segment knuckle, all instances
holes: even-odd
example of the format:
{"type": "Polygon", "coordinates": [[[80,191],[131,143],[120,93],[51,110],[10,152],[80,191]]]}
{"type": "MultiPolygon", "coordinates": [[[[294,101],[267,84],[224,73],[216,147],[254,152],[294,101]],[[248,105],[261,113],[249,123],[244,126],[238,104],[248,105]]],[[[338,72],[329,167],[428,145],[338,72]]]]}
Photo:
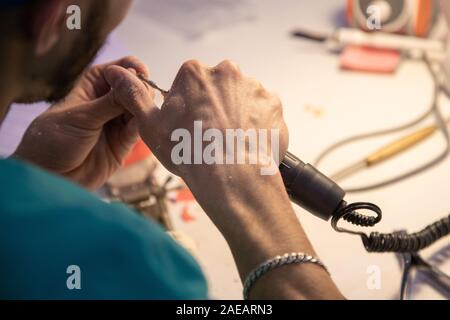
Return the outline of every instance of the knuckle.
{"type": "Polygon", "coordinates": [[[181,68],[180,68],[172,87],[174,89],[179,89],[183,90],[186,89],[186,83],[191,83],[204,79],[205,72],[206,68],[197,60],[188,60],[182,64],[181,68]]]}
{"type": "Polygon", "coordinates": [[[128,55],[130,56],[127,56],[122,59],[121,60],[119,64],[126,68],[132,68],[136,70],[137,72],[141,72],[148,76],[148,70],[147,66],[142,60],[137,57],[133,55],[128,55]]]}
{"type": "Polygon", "coordinates": [[[210,80],[207,67],[202,64],[197,60],[189,60],[182,65],[174,81],[171,91],[177,92],[177,91],[191,94],[195,92],[199,93],[206,90],[207,84],[210,80]]]}
{"type": "Polygon", "coordinates": [[[122,64],[129,67],[138,66],[142,65],[143,63],[140,59],[135,56],[131,55],[129,56],[127,56],[122,59],[122,64]]]}
{"type": "Polygon", "coordinates": [[[250,86],[256,90],[258,90],[265,91],[265,90],[261,83],[257,80],[249,77],[248,79],[247,77],[247,81],[250,86]]]}
{"type": "Polygon", "coordinates": [[[261,86],[262,87],[257,88],[255,94],[256,92],[256,96],[264,99],[270,99],[271,96],[270,93],[261,86]]]}
{"type": "Polygon", "coordinates": [[[204,68],[203,65],[197,60],[193,59],[185,62],[183,64],[180,70],[182,74],[183,73],[194,73],[196,74],[201,72],[204,68]]]}
{"type": "Polygon", "coordinates": [[[225,60],[220,63],[220,65],[219,63],[215,69],[217,71],[233,75],[240,75],[241,73],[239,66],[237,64],[230,60],[225,60]]]}
{"type": "Polygon", "coordinates": [[[255,79],[249,78],[249,80],[248,80],[250,85],[253,89],[255,93],[256,97],[258,97],[264,99],[271,100],[272,98],[272,94],[268,91],[265,88],[260,82],[255,79]]]}
{"type": "Polygon", "coordinates": [[[283,106],[281,101],[279,97],[266,91],[266,96],[267,94],[266,101],[266,105],[271,114],[272,114],[273,118],[279,120],[284,121],[283,114],[283,106]]]}
{"type": "Polygon", "coordinates": [[[271,95],[272,101],[272,103],[275,108],[280,111],[283,111],[283,108],[282,103],[278,95],[273,94],[271,95]]]}
{"type": "Polygon", "coordinates": [[[140,59],[133,55],[127,55],[129,56],[125,56],[123,59],[124,61],[133,62],[140,62],[140,59]]]}

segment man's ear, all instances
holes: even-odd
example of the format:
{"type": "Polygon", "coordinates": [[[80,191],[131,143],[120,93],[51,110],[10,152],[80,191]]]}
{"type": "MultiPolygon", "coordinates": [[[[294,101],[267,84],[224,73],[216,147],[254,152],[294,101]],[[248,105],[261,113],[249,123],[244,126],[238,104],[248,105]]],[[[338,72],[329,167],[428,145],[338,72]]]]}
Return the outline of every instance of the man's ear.
{"type": "Polygon", "coordinates": [[[34,19],[33,23],[34,47],[34,53],[38,56],[42,56],[49,52],[62,36],[64,23],[66,15],[66,1],[62,0],[48,0],[44,1],[40,1],[36,7],[33,19],[34,19]]]}

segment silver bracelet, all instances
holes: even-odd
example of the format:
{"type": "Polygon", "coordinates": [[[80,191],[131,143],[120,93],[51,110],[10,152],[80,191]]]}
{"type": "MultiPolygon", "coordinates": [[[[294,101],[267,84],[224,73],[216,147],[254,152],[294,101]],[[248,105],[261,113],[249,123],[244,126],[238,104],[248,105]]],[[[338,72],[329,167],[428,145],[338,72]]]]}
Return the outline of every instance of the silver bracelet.
{"type": "Polygon", "coordinates": [[[249,300],[249,293],[255,282],[265,274],[272,270],[280,267],[285,265],[294,264],[312,263],[317,265],[323,268],[327,273],[328,271],[325,265],[318,259],[304,253],[292,253],[290,254],[285,254],[282,256],[278,256],[263,263],[258,266],[253,270],[249,274],[244,283],[243,295],[245,300],[249,300]]]}

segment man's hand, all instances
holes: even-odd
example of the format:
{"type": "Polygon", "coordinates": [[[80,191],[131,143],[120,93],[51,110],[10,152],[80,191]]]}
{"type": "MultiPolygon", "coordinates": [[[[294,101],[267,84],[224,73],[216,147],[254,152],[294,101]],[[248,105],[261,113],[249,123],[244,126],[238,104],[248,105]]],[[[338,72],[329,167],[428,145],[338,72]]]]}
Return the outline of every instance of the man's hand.
{"type": "MultiPolygon", "coordinates": [[[[154,105],[153,98],[148,93],[148,86],[138,80],[135,75],[119,67],[109,68],[105,76],[115,90],[116,101],[123,104],[137,119],[143,139],[167,169],[187,180],[201,180],[212,174],[221,177],[226,177],[227,184],[232,171],[249,170],[249,166],[225,166],[220,164],[210,165],[192,165],[188,164],[174,165],[171,152],[178,142],[171,141],[171,134],[178,129],[187,129],[194,138],[194,121],[202,121],[202,127],[203,131],[210,129],[220,130],[224,137],[226,129],[235,129],[252,130],[266,129],[269,134],[267,141],[268,145],[266,156],[272,156],[269,152],[271,148],[270,130],[275,130],[279,131],[279,157],[283,158],[286,152],[288,143],[288,131],[283,118],[281,101],[264,89],[260,83],[243,75],[235,64],[229,61],[225,61],[213,68],[209,68],[194,60],[185,63],[181,68],[160,110],[154,105]],[[227,175],[223,170],[231,170],[227,175]]],[[[248,162],[250,156],[248,148],[244,148],[245,155],[239,155],[248,162]]],[[[260,152],[257,156],[263,156],[260,152]]]]}
{"type": "MultiPolygon", "coordinates": [[[[113,66],[118,66],[129,70],[130,74],[136,72],[148,75],[148,70],[144,63],[133,57],[127,57],[111,63],[92,67],[84,73],[70,94],[62,101],[57,103],[35,120],[28,129],[14,156],[21,159],[28,161],[48,170],[61,175],[93,190],[101,186],[121,165],[122,161],[138,138],[138,128],[134,117],[120,104],[115,100],[117,97],[104,77],[105,71],[113,66]]],[[[150,100],[153,96],[153,91],[148,89],[147,95],[150,100]]],[[[121,103],[127,103],[125,99],[121,99],[121,103]]]]}
{"type": "MultiPolygon", "coordinates": [[[[272,197],[268,189],[269,184],[282,195],[286,195],[280,173],[277,169],[273,176],[262,176],[260,171],[262,164],[249,164],[250,157],[254,156],[248,147],[239,150],[244,154],[235,155],[235,163],[238,156],[246,160],[244,164],[192,164],[195,142],[194,121],[202,121],[203,132],[210,129],[219,130],[226,140],[225,133],[226,129],[252,129],[259,133],[259,129],[279,130],[279,159],[283,159],[288,145],[288,131],[283,118],[281,101],[264,89],[261,84],[253,79],[245,77],[234,63],[226,60],[213,68],[209,68],[197,61],[192,60],[183,64],[161,108],[156,107],[149,92],[149,87],[132,73],[120,67],[111,67],[105,72],[105,77],[113,89],[114,100],[126,107],[135,117],[139,125],[141,136],[156,156],[169,171],[183,178],[201,205],[216,224],[228,229],[229,216],[219,212],[229,210],[225,206],[231,203],[244,206],[260,203],[262,199],[272,197]],[[173,148],[180,142],[171,140],[172,133],[178,129],[188,130],[192,139],[191,156],[191,164],[174,164],[172,157],[173,148]],[[217,199],[228,199],[221,202],[217,199]]],[[[258,144],[267,142],[268,146],[263,158],[271,157],[270,134],[265,141],[258,141],[258,144]]],[[[224,162],[227,152],[224,144],[223,155],[224,162]]]]}
{"type": "MultiPolygon", "coordinates": [[[[284,157],[288,142],[288,134],[282,114],[281,102],[255,81],[245,77],[233,63],[227,61],[211,69],[191,60],[183,65],[161,109],[155,106],[148,88],[134,74],[120,67],[110,67],[104,75],[116,94],[115,100],[129,110],[137,119],[142,137],[162,163],[172,172],[184,178],[199,203],[227,240],[239,270],[242,280],[259,264],[278,255],[294,252],[305,252],[311,255],[316,255],[305,235],[292,208],[279,171],[267,176],[261,175],[260,165],[242,164],[174,164],[171,155],[174,144],[171,140],[172,131],[183,128],[192,134],[195,121],[202,121],[204,130],[215,129],[223,133],[227,129],[279,129],[279,146],[280,160],[284,157]]],[[[325,271],[316,265],[291,265],[272,271],[257,282],[251,293],[251,298],[313,299],[342,297],[325,271]]],[[[243,158],[248,160],[253,154],[245,147],[243,158]]]]}

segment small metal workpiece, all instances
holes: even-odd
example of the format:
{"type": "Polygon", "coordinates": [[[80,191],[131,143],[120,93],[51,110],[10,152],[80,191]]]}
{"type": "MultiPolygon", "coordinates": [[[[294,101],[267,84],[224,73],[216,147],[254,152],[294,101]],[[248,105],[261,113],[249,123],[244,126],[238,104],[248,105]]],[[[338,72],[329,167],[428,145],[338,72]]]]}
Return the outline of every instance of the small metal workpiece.
{"type": "Polygon", "coordinates": [[[142,74],[138,74],[138,77],[143,81],[149,85],[153,88],[159,91],[163,96],[163,97],[167,97],[166,96],[170,92],[162,89],[152,81],[148,79],[142,74]]]}

